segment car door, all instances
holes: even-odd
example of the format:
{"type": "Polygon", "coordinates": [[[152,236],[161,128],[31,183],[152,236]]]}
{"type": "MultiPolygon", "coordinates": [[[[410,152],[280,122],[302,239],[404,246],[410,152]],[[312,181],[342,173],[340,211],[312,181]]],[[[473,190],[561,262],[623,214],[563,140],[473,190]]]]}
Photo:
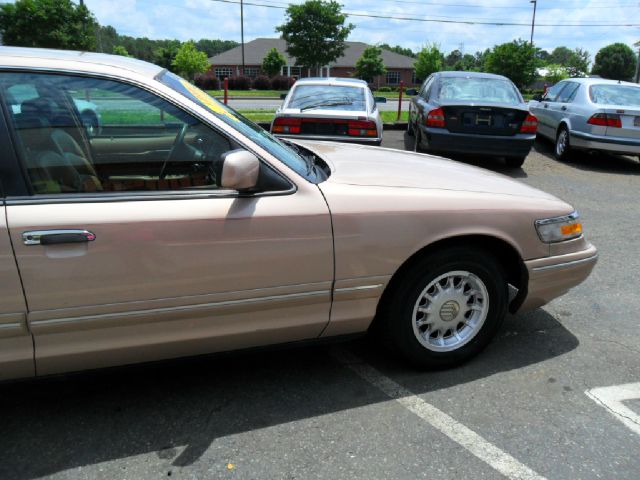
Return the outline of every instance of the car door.
{"type": "Polygon", "coordinates": [[[563,81],[558,83],[549,89],[543,98],[541,102],[538,103],[537,108],[533,108],[532,112],[538,119],[538,129],[539,133],[555,141],[556,132],[559,121],[556,100],[566,85],[566,81],[563,81]]]}
{"type": "Polygon", "coordinates": [[[33,341],[27,325],[27,310],[6,222],[5,194],[13,194],[17,185],[13,182],[21,180],[16,160],[10,146],[11,142],[2,113],[0,111],[0,145],[3,145],[0,166],[0,281],[1,286],[0,293],[0,380],[33,376],[35,372],[33,356],[33,341]]]}
{"type": "Polygon", "coordinates": [[[18,83],[33,84],[40,96],[22,104],[19,115],[4,107],[13,129],[17,149],[31,194],[7,198],[7,221],[29,308],[27,321],[34,336],[37,374],[98,367],[318,337],[328,321],[333,273],[332,233],[327,205],[316,186],[299,179],[297,184],[262,160],[260,176],[263,190],[250,195],[223,189],[220,184],[222,157],[228,151],[253,147],[249,139],[222,132],[146,89],[121,81],[63,74],[1,72],[0,91],[18,83]],[[84,130],[74,100],[79,94],[92,98],[101,117],[101,133],[84,130]]]}
{"type": "Polygon", "coordinates": [[[435,78],[435,75],[431,75],[424,83],[417,95],[412,99],[411,104],[413,104],[413,108],[410,107],[409,116],[414,125],[417,125],[423,122],[422,121],[423,115],[430,90],[435,78]]]}
{"type": "Polygon", "coordinates": [[[572,102],[580,85],[579,83],[567,81],[565,86],[558,95],[554,104],[553,112],[554,118],[554,123],[557,127],[564,120],[568,120],[570,125],[572,119],[577,113],[575,107],[572,107],[572,102]]]}

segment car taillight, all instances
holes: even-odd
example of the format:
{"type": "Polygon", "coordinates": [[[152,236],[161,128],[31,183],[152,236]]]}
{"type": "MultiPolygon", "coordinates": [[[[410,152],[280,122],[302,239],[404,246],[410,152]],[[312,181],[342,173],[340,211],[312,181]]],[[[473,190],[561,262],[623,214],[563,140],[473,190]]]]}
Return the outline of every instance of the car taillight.
{"type": "Polygon", "coordinates": [[[432,127],[445,128],[445,121],[444,112],[442,108],[436,108],[438,109],[431,110],[428,114],[425,120],[426,126],[432,127]]]}
{"type": "Polygon", "coordinates": [[[621,118],[618,114],[602,113],[597,113],[591,116],[587,122],[589,124],[599,126],[604,126],[616,128],[622,128],[621,118]]]}
{"type": "Polygon", "coordinates": [[[347,132],[349,136],[354,136],[377,137],[377,129],[375,121],[354,121],[350,120],[348,123],[348,132],[347,132]]]}
{"type": "Polygon", "coordinates": [[[300,134],[302,119],[298,118],[293,118],[279,117],[275,119],[272,128],[272,133],[300,134]]]}
{"type": "Polygon", "coordinates": [[[534,115],[528,114],[522,124],[520,129],[520,133],[536,133],[537,131],[538,120],[534,115]]]}

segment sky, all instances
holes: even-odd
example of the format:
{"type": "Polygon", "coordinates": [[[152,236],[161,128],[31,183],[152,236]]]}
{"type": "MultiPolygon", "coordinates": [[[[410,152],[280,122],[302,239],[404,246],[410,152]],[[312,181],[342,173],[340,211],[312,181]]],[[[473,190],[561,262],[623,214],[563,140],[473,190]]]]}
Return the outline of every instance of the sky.
{"type": "MultiPolygon", "coordinates": [[[[519,38],[530,40],[533,4],[528,0],[341,0],[344,12],[382,16],[378,18],[350,16],[347,21],[356,25],[348,40],[365,42],[371,44],[386,43],[418,50],[426,44],[436,42],[444,53],[456,49],[471,53],[519,38]],[[402,17],[446,21],[515,23],[524,25],[504,26],[473,24],[405,21],[388,17],[402,17]]],[[[176,38],[180,40],[207,38],[240,41],[240,5],[216,0],[84,0],[102,25],[111,25],[121,34],[154,38],[176,38]]],[[[640,39],[640,26],[624,27],[619,24],[640,24],[640,0],[538,0],[534,38],[536,46],[551,51],[554,47],[562,45],[572,48],[580,47],[590,52],[592,59],[600,48],[611,43],[622,42],[631,46],[640,39]],[[543,25],[570,24],[580,26],[545,26],[543,25]],[[586,26],[586,24],[605,24],[609,26],[586,26]]],[[[285,22],[286,12],[282,7],[302,0],[243,0],[247,2],[267,6],[244,5],[244,30],[245,42],[260,37],[277,37],[275,27],[285,22]]],[[[233,3],[240,0],[225,0],[233,3]]]]}

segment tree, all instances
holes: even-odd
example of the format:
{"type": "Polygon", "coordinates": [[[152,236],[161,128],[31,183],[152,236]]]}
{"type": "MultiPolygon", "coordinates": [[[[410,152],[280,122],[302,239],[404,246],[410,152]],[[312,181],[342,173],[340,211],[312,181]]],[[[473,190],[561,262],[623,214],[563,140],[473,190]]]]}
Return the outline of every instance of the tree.
{"type": "Polygon", "coordinates": [[[285,58],[274,46],[267,54],[263,60],[262,67],[263,72],[270,77],[280,74],[282,69],[287,63],[285,58]]]}
{"type": "Polygon", "coordinates": [[[502,75],[507,77],[516,84],[519,88],[523,88],[531,84],[536,79],[536,65],[537,61],[534,56],[535,50],[531,43],[520,39],[510,42],[495,46],[488,55],[486,59],[485,67],[488,72],[502,75]]]}
{"type": "Polygon", "coordinates": [[[208,60],[206,54],[197,50],[193,41],[189,41],[182,44],[175,57],[172,64],[176,71],[188,79],[192,81],[196,73],[201,73],[207,70],[209,66],[208,60]]]}
{"type": "Polygon", "coordinates": [[[453,70],[460,71],[472,71],[477,69],[476,60],[474,56],[470,54],[464,54],[462,58],[453,66],[453,70]]]}
{"type": "Polygon", "coordinates": [[[417,54],[417,58],[414,66],[417,79],[424,80],[432,73],[442,70],[443,66],[443,56],[439,49],[438,45],[434,43],[426,46],[417,54]]]}
{"type": "Polygon", "coordinates": [[[386,43],[383,43],[378,46],[382,49],[390,51],[403,55],[414,58],[416,57],[416,53],[411,50],[410,48],[406,48],[399,45],[393,46],[393,47],[386,43]]]}
{"type": "Polygon", "coordinates": [[[363,52],[362,56],[356,61],[356,76],[371,84],[376,76],[384,75],[387,72],[382,58],[382,49],[375,46],[368,46],[363,52]]]}
{"type": "Polygon", "coordinates": [[[632,78],[634,74],[636,65],[636,56],[630,47],[622,43],[615,43],[602,48],[596,55],[592,73],[608,79],[621,80],[628,80],[632,78]]]}
{"type": "Polygon", "coordinates": [[[153,62],[154,63],[159,66],[167,69],[174,72],[173,62],[181,46],[181,42],[177,40],[173,40],[165,46],[156,49],[154,53],[153,62]]]}
{"type": "Polygon", "coordinates": [[[588,67],[590,58],[590,54],[585,50],[578,48],[572,50],[564,46],[560,46],[555,48],[549,57],[548,64],[554,64],[559,65],[565,68],[567,74],[571,77],[581,77],[586,75],[588,71],[588,67]]]}
{"type": "Polygon", "coordinates": [[[239,45],[238,42],[228,40],[210,39],[200,39],[195,44],[197,49],[205,53],[207,57],[211,57],[223,52],[231,49],[239,45]]]}
{"type": "Polygon", "coordinates": [[[448,69],[454,69],[455,65],[463,60],[463,55],[461,51],[457,49],[455,49],[446,56],[444,60],[444,66],[448,69]]]}
{"type": "Polygon", "coordinates": [[[49,48],[85,50],[95,50],[95,32],[98,24],[95,18],[85,5],[78,5],[69,0],[18,0],[14,3],[6,3],[0,6],[0,31],[4,45],[49,48]]]}
{"type": "Polygon", "coordinates": [[[283,38],[287,43],[287,52],[296,59],[296,64],[304,67],[317,68],[327,65],[343,55],[346,46],[345,41],[351,31],[356,27],[352,24],[345,25],[346,15],[342,13],[341,5],[334,0],[308,0],[301,4],[290,4],[286,10],[287,22],[277,27],[276,31],[281,32],[283,38]]]}
{"type": "Polygon", "coordinates": [[[569,75],[565,67],[558,64],[550,64],[546,66],[548,73],[544,77],[545,80],[552,84],[557,83],[562,80],[569,77],[569,75]]]}
{"type": "Polygon", "coordinates": [[[117,45],[113,47],[113,54],[127,57],[131,57],[131,55],[130,55],[125,47],[120,45],[117,45]]]}

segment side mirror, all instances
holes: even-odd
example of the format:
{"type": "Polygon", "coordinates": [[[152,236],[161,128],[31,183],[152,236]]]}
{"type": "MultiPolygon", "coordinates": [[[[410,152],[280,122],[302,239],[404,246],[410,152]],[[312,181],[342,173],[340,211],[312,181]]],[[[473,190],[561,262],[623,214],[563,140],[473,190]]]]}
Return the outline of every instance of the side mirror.
{"type": "Polygon", "coordinates": [[[532,98],[532,100],[540,102],[543,98],[542,94],[535,94],[532,98]]]}
{"type": "Polygon", "coordinates": [[[379,97],[374,97],[374,100],[376,104],[381,103],[387,103],[387,98],[385,97],[377,96],[379,97]]]}
{"type": "Polygon", "coordinates": [[[283,100],[286,98],[287,94],[288,93],[281,93],[280,95],[280,99],[283,100]]]}
{"type": "Polygon", "coordinates": [[[257,183],[260,167],[260,163],[257,157],[252,153],[245,150],[234,150],[224,153],[222,157],[223,164],[221,178],[221,188],[237,190],[247,190],[255,187],[257,183]]]}
{"type": "Polygon", "coordinates": [[[414,96],[418,94],[418,90],[413,88],[412,89],[408,89],[406,90],[406,94],[410,96],[414,96]]]}

